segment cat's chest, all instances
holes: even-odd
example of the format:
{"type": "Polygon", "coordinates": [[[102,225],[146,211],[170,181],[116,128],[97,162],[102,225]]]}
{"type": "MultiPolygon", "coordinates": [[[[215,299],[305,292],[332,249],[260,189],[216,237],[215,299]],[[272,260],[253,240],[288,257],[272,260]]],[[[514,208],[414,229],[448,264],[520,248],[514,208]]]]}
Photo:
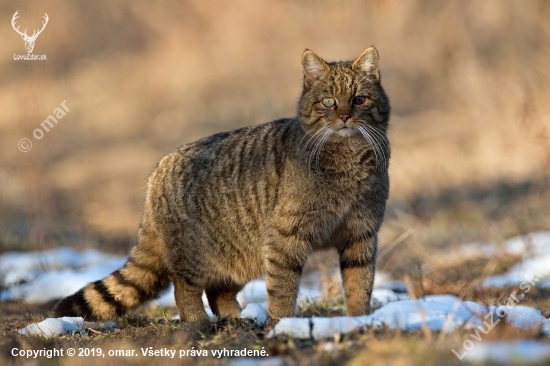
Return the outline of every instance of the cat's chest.
{"type": "Polygon", "coordinates": [[[339,197],[343,199],[353,200],[365,194],[370,190],[371,186],[375,184],[378,179],[379,172],[371,164],[360,161],[347,161],[343,164],[336,166],[326,165],[315,171],[315,174],[308,174],[309,183],[315,190],[319,190],[322,194],[328,197],[332,196],[339,197]]]}
{"type": "Polygon", "coordinates": [[[285,191],[281,198],[289,201],[294,206],[305,212],[311,212],[316,216],[331,216],[336,220],[346,215],[353,206],[357,207],[369,201],[369,196],[374,194],[374,187],[380,179],[373,170],[366,167],[353,167],[345,170],[335,170],[321,169],[314,171],[299,170],[288,179],[285,191]]]}
{"type": "Polygon", "coordinates": [[[295,232],[301,237],[307,239],[317,250],[332,245],[338,232],[347,232],[349,217],[366,217],[379,200],[381,177],[369,171],[357,172],[334,172],[314,175],[314,172],[305,172],[297,169],[288,173],[278,197],[278,201],[271,217],[276,227],[284,228],[284,232],[295,232]]]}

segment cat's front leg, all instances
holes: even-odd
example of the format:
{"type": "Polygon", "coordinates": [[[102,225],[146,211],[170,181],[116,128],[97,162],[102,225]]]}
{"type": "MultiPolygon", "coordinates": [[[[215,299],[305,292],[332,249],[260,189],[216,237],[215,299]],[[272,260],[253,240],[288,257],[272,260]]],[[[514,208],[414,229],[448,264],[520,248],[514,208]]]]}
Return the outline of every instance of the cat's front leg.
{"type": "Polygon", "coordinates": [[[268,315],[274,322],[284,317],[289,317],[294,315],[298,290],[303,267],[305,263],[308,253],[308,245],[294,235],[284,232],[284,230],[273,230],[277,232],[271,234],[263,249],[268,299],[268,315]]]}
{"type": "Polygon", "coordinates": [[[369,231],[346,242],[339,248],[340,260],[340,266],[345,294],[348,316],[356,316],[368,314],[370,311],[370,305],[375,273],[376,252],[377,242],[377,233],[369,231]]]}

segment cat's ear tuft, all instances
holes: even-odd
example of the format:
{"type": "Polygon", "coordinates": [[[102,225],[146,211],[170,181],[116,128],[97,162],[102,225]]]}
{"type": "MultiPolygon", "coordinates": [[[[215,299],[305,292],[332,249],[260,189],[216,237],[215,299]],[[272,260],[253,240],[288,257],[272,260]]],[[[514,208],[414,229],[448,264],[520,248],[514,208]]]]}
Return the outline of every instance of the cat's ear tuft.
{"type": "Polygon", "coordinates": [[[372,46],[367,49],[353,62],[352,67],[353,70],[361,70],[366,72],[373,76],[377,80],[379,80],[379,70],[378,66],[379,62],[379,56],[378,52],[375,47],[372,46]]]}
{"type": "Polygon", "coordinates": [[[325,61],[312,51],[306,48],[302,56],[302,62],[306,85],[311,86],[316,82],[323,79],[327,75],[329,70],[329,66],[325,62],[325,61]]]}

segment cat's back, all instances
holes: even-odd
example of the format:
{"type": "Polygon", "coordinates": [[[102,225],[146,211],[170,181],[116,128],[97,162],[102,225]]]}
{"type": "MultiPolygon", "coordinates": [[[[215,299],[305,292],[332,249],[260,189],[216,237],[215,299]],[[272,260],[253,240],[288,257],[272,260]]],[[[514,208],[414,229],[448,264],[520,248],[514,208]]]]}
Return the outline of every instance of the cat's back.
{"type": "Polygon", "coordinates": [[[164,158],[159,165],[165,164],[171,167],[177,176],[172,175],[166,178],[176,183],[184,184],[187,189],[199,182],[203,185],[216,185],[218,189],[225,189],[225,183],[230,185],[232,191],[246,182],[257,183],[273,173],[276,175],[280,173],[285,163],[286,154],[292,153],[293,145],[296,135],[302,133],[297,119],[282,119],[259,125],[244,127],[233,131],[219,133],[182,146],[173,153],[164,158]]]}
{"type": "Polygon", "coordinates": [[[167,215],[172,216],[176,215],[198,221],[203,224],[222,228],[231,221],[256,232],[276,203],[278,187],[281,181],[289,155],[295,154],[297,143],[303,133],[297,119],[282,119],[268,123],[216,134],[182,146],[162,159],[149,178],[149,188],[148,201],[157,202],[155,210],[159,219],[167,215]]]}
{"type": "Polygon", "coordinates": [[[180,161],[191,169],[205,168],[210,167],[214,171],[222,167],[238,165],[263,164],[270,163],[269,158],[273,155],[281,155],[288,151],[289,144],[295,135],[302,132],[297,119],[282,119],[259,125],[245,127],[228,132],[218,133],[183,146],[172,154],[180,158],[180,161]]]}

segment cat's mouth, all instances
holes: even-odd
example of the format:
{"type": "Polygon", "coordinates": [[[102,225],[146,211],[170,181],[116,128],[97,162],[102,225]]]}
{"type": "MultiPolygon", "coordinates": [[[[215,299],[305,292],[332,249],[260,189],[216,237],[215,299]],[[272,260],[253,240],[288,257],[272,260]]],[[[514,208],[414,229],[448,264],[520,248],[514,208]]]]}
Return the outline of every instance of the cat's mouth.
{"type": "Polygon", "coordinates": [[[335,133],[340,136],[345,137],[349,137],[358,133],[360,132],[355,128],[351,126],[345,125],[344,125],[337,129],[336,129],[335,133]]]}
{"type": "Polygon", "coordinates": [[[336,126],[335,130],[337,131],[344,130],[352,130],[353,128],[353,126],[349,124],[341,123],[340,126],[336,126]]]}

